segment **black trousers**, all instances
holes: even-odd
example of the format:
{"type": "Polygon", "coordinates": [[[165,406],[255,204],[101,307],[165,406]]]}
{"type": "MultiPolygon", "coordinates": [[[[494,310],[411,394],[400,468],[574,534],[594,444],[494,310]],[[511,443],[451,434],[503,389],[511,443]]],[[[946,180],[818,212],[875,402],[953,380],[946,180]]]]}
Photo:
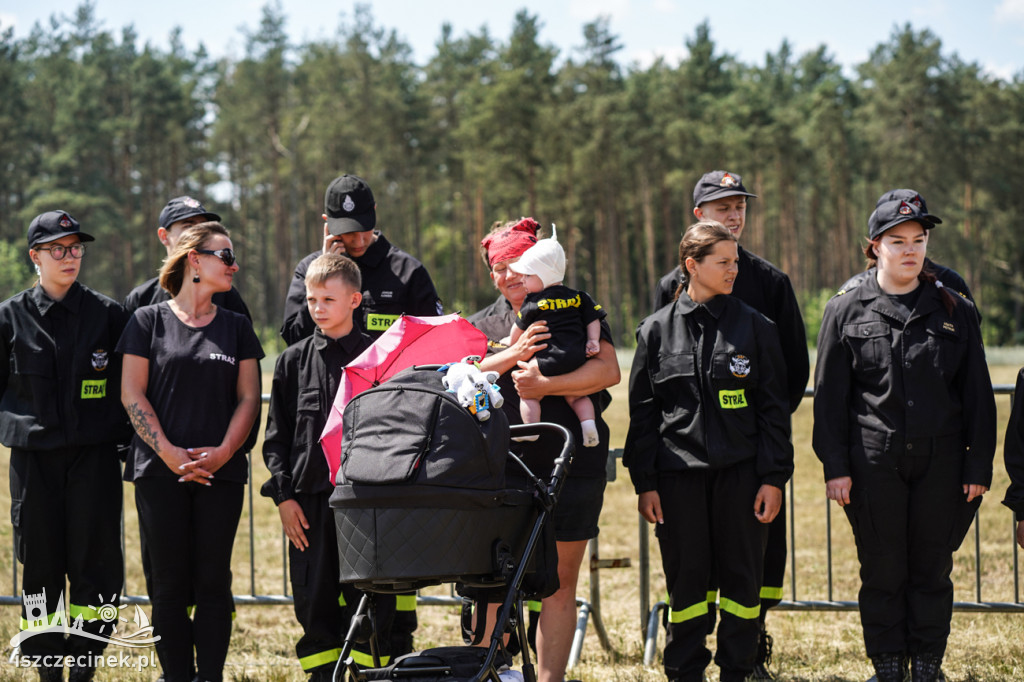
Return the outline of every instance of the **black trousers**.
{"type": "Polygon", "coordinates": [[[760,620],[763,624],[768,610],[778,605],[782,599],[785,573],[787,561],[787,526],[786,491],[784,487],[781,506],[777,516],[768,526],[768,537],[764,561],[764,571],[760,595],[761,599],[761,609],[760,620]]]}
{"type": "MultiPolygon", "coordinates": [[[[764,624],[768,610],[775,607],[781,602],[784,592],[784,580],[787,561],[786,491],[783,487],[781,505],[778,515],[768,526],[768,537],[764,559],[764,571],[760,596],[761,611],[759,617],[760,624],[764,624]]],[[[715,602],[718,590],[717,576],[712,568],[712,577],[708,591],[708,634],[714,633],[717,611],[715,602]]]]}
{"type": "MultiPolygon", "coordinates": [[[[339,566],[338,543],[333,513],[329,506],[330,492],[313,495],[296,494],[295,499],[300,505],[310,527],[305,532],[310,545],[302,552],[289,543],[290,576],[296,617],[303,629],[303,634],[296,645],[296,653],[305,672],[311,672],[319,668],[335,665],[351,620],[361,597],[361,592],[351,585],[339,583],[339,566]]],[[[357,647],[358,652],[367,647],[357,647]]]]}
{"type": "Polygon", "coordinates": [[[670,609],[664,658],[666,674],[670,680],[700,681],[712,657],[706,646],[708,612],[708,588],[713,566],[716,570],[721,593],[716,660],[723,682],[742,680],[753,671],[759,627],[760,596],[767,526],[758,522],[753,513],[753,503],[760,485],[754,462],[750,460],[719,470],[692,470],[659,474],[658,487],[665,523],[656,526],[670,598],[670,609]]]}
{"type": "Polygon", "coordinates": [[[213,682],[221,682],[231,634],[233,603],[231,591],[231,554],[243,503],[244,484],[218,480],[207,486],[195,483],[179,483],[175,477],[148,477],[135,480],[135,496],[140,526],[148,536],[147,549],[151,563],[152,588],[150,594],[154,631],[161,639],[155,644],[166,682],[190,682],[193,662],[199,678],[213,682]],[[193,603],[195,609],[191,623],[187,611],[193,603]]]}
{"type": "Polygon", "coordinates": [[[896,652],[944,654],[952,613],[953,585],[950,579],[953,552],[960,546],[981,499],[968,504],[963,493],[961,475],[964,453],[960,438],[928,439],[909,441],[877,432],[857,433],[851,451],[851,503],[844,508],[853,529],[861,566],[859,602],[867,656],[896,652]]]}
{"type": "MultiPolygon", "coordinates": [[[[113,622],[106,622],[99,611],[103,605],[117,605],[123,583],[123,561],[120,542],[120,523],[122,494],[120,460],[115,445],[109,444],[44,451],[12,449],[10,463],[11,516],[18,560],[23,564],[23,587],[22,630],[32,631],[49,625],[59,610],[66,614],[65,624],[71,626],[81,616],[83,630],[105,636],[113,634],[113,622]],[[64,595],[65,579],[71,591],[64,595]]],[[[27,656],[99,654],[107,644],[85,637],[52,633],[30,635],[22,634],[21,652],[27,656]]]]}

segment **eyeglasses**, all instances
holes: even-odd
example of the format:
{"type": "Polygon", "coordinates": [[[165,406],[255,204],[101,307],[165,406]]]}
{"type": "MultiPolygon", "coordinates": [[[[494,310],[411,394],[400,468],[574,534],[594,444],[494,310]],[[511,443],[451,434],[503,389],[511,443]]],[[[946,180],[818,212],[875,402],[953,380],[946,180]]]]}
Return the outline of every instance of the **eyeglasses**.
{"type": "Polygon", "coordinates": [[[58,260],[62,260],[69,253],[74,259],[82,259],[86,250],[86,245],[82,243],[75,243],[68,246],[60,245],[56,245],[46,248],[38,247],[34,250],[41,251],[48,251],[53,259],[58,260]]]}
{"type": "Polygon", "coordinates": [[[217,250],[196,249],[197,253],[216,256],[227,266],[232,266],[237,261],[231,247],[217,250]]]}

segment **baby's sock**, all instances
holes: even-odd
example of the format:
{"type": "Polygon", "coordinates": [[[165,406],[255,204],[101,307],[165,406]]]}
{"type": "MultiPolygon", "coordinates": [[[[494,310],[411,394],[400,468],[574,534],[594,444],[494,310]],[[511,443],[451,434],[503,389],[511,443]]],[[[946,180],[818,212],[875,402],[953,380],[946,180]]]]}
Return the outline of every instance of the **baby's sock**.
{"type": "Polygon", "coordinates": [[[600,442],[595,420],[594,419],[581,421],[581,426],[583,438],[583,443],[584,447],[596,447],[600,442]]]}

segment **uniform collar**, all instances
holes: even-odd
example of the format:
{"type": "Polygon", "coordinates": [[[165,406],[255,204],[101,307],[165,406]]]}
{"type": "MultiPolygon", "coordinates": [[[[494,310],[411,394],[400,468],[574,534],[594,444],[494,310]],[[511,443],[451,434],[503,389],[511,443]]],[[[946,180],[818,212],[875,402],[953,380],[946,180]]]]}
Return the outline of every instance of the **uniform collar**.
{"type": "Polygon", "coordinates": [[[314,346],[317,350],[322,352],[330,348],[336,347],[341,349],[347,354],[351,355],[358,349],[362,342],[363,338],[363,334],[354,323],[351,333],[337,339],[332,339],[328,337],[318,328],[314,329],[313,342],[314,346]]]}
{"type": "Polygon", "coordinates": [[[911,314],[909,319],[904,319],[904,315],[893,303],[887,294],[878,285],[877,272],[869,276],[865,282],[853,290],[866,307],[885,316],[905,323],[917,318],[924,317],[940,307],[941,299],[937,286],[931,283],[921,282],[922,289],[915,307],[911,314]]]}
{"type": "Polygon", "coordinates": [[[360,266],[374,268],[378,266],[385,258],[391,246],[389,242],[379,230],[374,230],[374,233],[377,237],[373,244],[371,244],[362,256],[352,259],[360,266]]]}
{"type": "Polygon", "coordinates": [[[721,295],[715,296],[706,303],[702,304],[695,303],[688,295],[684,287],[680,293],[676,303],[677,309],[682,315],[688,315],[698,310],[703,308],[716,319],[719,318],[726,304],[726,295],[721,295]]]}
{"type": "Polygon", "coordinates": [[[50,310],[55,306],[59,305],[72,313],[77,313],[80,307],[82,295],[81,286],[76,280],[71,286],[64,298],[60,301],[56,301],[49,296],[45,291],[42,286],[37,283],[32,289],[30,294],[41,315],[47,315],[50,310]]]}

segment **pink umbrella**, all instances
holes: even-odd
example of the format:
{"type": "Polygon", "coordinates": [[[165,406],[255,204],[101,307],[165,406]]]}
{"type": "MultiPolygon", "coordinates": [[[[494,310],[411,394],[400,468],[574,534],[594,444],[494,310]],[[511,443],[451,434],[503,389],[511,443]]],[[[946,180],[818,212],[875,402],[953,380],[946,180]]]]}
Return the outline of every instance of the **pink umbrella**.
{"type": "Polygon", "coordinates": [[[382,383],[400,371],[414,365],[441,364],[458,361],[468,355],[485,356],[488,338],[458,314],[454,313],[444,316],[430,317],[400,316],[371,346],[344,368],[338,390],[320,440],[330,471],[330,481],[334,483],[341,459],[342,419],[344,408],[352,398],[364,390],[382,383]]]}

